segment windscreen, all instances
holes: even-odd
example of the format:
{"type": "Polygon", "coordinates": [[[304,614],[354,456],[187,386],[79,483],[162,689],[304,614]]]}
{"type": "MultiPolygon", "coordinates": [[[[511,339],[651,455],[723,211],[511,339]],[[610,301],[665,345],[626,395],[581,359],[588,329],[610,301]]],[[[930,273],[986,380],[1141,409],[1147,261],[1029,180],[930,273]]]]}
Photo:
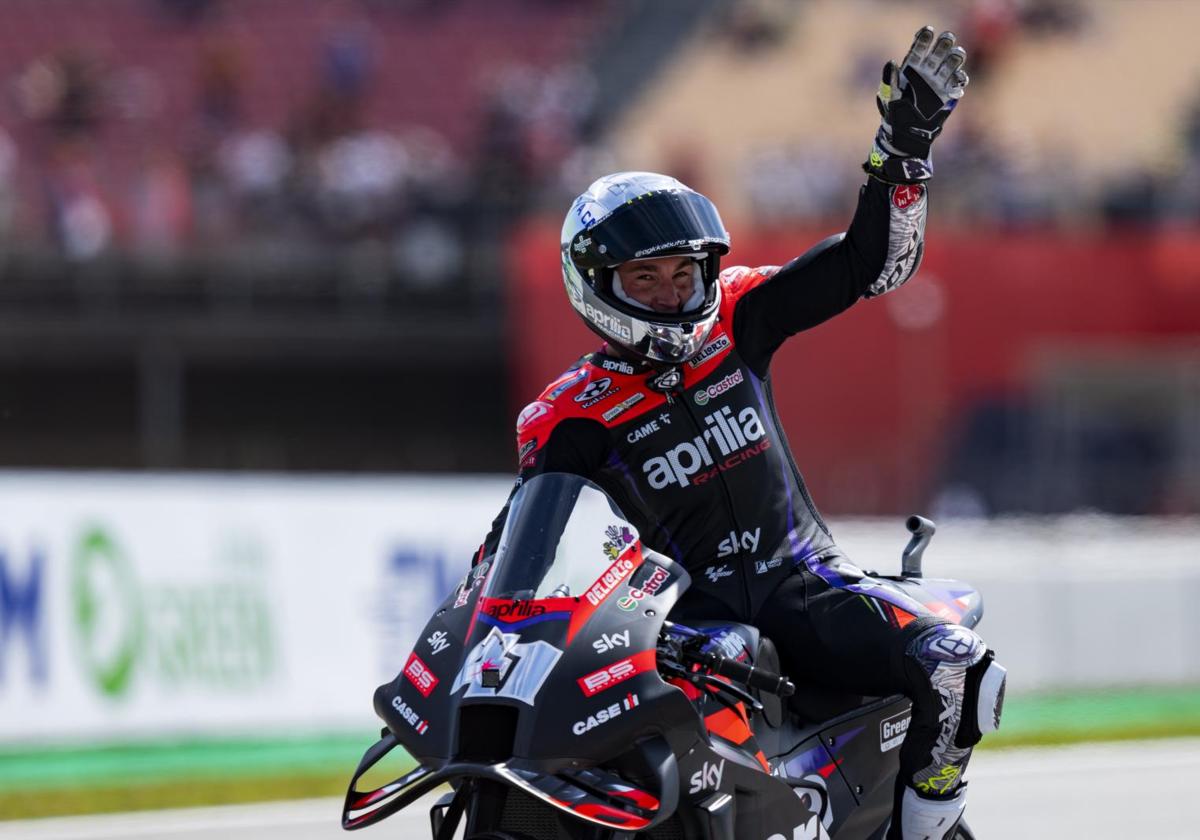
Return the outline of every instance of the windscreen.
{"type": "Polygon", "coordinates": [[[535,477],[523,485],[512,498],[506,523],[484,593],[485,597],[516,600],[582,596],[617,561],[629,552],[640,552],[639,534],[598,486],[578,476],[561,473],[547,473],[535,477]]]}

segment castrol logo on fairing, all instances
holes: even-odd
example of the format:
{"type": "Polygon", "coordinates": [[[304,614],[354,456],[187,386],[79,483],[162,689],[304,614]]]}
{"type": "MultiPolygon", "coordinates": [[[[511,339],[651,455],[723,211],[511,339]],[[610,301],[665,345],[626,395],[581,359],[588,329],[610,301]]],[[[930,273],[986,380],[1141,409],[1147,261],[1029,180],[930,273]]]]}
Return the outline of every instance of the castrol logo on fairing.
{"type": "Polygon", "coordinates": [[[762,422],[754,406],[744,408],[735,416],[729,405],[704,417],[705,431],[691,440],[680,443],[662,455],[648,460],[641,465],[651,487],[656,490],[662,490],[674,484],[680,487],[702,483],[760,453],[771,446],[762,422]]]}

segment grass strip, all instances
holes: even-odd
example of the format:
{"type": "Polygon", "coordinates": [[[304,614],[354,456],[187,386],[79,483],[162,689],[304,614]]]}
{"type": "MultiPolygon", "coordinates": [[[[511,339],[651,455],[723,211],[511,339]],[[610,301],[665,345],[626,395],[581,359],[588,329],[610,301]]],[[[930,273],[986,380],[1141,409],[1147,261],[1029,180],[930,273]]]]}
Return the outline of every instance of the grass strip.
{"type": "MultiPolygon", "coordinates": [[[[240,803],[344,795],[348,781],[363,752],[377,737],[374,731],[289,739],[212,739],[82,748],[0,749],[0,819],[7,819],[240,803]]],[[[1200,735],[1200,687],[1123,688],[1085,693],[1061,692],[1016,696],[1007,701],[1001,730],[982,741],[982,749],[1200,735]]],[[[411,758],[398,749],[359,785],[372,788],[400,775],[412,766],[411,758]]]]}
{"type": "Polygon", "coordinates": [[[1001,729],[987,737],[981,744],[982,748],[1063,744],[1089,741],[1122,740],[1200,735],[1200,686],[1116,688],[1087,692],[1052,692],[1017,696],[1006,702],[1001,729]]]}

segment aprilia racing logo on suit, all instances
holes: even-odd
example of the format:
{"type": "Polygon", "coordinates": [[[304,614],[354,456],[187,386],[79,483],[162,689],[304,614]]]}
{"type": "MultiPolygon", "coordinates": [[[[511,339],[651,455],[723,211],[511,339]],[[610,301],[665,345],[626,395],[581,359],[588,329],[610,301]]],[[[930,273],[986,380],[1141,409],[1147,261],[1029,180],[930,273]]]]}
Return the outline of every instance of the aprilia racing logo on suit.
{"type": "Polygon", "coordinates": [[[663,455],[649,459],[641,465],[652,489],[662,490],[674,484],[680,487],[702,483],[722,472],[733,468],[770,447],[762,421],[754,407],[745,407],[735,418],[730,407],[726,406],[702,419],[707,429],[700,435],[677,445],[663,455]]]}

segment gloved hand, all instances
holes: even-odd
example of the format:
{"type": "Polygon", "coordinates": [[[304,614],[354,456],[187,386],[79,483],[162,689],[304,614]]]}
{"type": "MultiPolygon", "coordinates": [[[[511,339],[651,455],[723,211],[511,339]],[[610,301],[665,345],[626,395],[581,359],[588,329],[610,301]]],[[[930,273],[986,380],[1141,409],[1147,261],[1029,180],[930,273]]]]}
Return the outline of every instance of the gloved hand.
{"type": "Polygon", "coordinates": [[[955,36],[950,32],[943,32],[935,38],[933,29],[927,26],[918,31],[910,49],[899,69],[892,60],[885,65],[876,101],[882,117],[871,153],[863,168],[870,174],[888,183],[911,184],[927,180],[932,174],[930,155],[931,144],[941,131],[943,124],[963,94],[969,78],[962,68],[966,57],[965,50],[955,45],[955,36]]]}

